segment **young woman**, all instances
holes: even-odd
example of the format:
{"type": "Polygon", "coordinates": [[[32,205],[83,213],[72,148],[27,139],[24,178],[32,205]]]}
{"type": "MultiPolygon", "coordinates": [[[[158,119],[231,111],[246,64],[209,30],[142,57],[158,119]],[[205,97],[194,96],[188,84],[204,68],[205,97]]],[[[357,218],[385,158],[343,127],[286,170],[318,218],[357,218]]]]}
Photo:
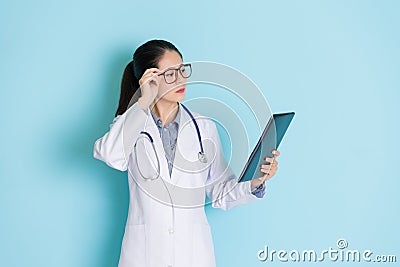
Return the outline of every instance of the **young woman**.
{"type": "Polygon", "coordinates": [[[210,267],[215,266],[214,247],[210,229],[205,213],[204,206],[207,195],[211,201],[213,207],[225,210],[263,198],[265,191],[265,181],[274,176],[277,170],[279,152],[275,150],[273,158],[265,157],[265,163],[260,166],[261,178],[239,183],[224,158],[216,126],[212,120],[199,119],[202,115],[188,110],[181,102],[185,98],[186,82],[191,73],[190,65],[184,64],[182,55],[174,45],[165,40],[151,40],[138,47],[133,56],[133,61],[128,64],[123,74],[119,105],[109,131],[94,143],[94,157],[103,161],[110,166],[121,171],[128,170],[130,197],[129,211],[124,234],[119,262],[119,267],[169,266],[184,267],[193,266],[210,267]],[[141,165],[141,161],[152,152],[136,150],[136,143],[144,138],[151,144],[148,149],[154,148],[153,165],[141,165]],[[178,163],[178,152],[194,160],[198,159],[198,165],[185,164],[183,160],[178,163]],[[214,152],[203,157],[209,148],[200,141],[211,140],[215,146],[214,152]],[[158,172],[156,176],[145,177],[145,172],[154,167],[158,172]],[[206,166],[191,172],[192,166],[206,166]],[[133,94],[140,88],[139,94],[133,94]]]}

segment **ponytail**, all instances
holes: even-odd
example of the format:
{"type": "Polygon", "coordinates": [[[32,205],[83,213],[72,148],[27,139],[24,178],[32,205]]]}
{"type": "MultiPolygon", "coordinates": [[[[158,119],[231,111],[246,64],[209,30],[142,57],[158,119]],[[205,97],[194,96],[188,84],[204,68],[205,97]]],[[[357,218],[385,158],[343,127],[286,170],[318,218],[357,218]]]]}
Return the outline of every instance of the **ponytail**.
{"type": "Polygon", "coordinates": [[[122,114],[132,105],[136,102],[141,95],[141,92],[136,93],[140,86],[139,87],[139,82],[137,78],[135,77],[133,69],[133,61],[132,61],[128,63],[128,64],[125,68],[122,79],[121,84],[121,89],[120,94],[119,105],[115,115],[115,117],[122,114]],[[135,94],[135,98],[132,98],[134,95],[135,94]]]}
{"type": "Polygon", "coordinates": [[[115,117],[122,114],[141,97],[141,90],[137,90],[140,88],[139,81],[146,69],[151,68],[158,68],[158,63],[159,61],[167,50],[176,51],[180,56],[183,59],[182,55],[176,47],[171,43],[167,41],[154,39],[146,42],[137,48],[133,55],[133,59],[126,67],[123,74],[121,85],[120,99],[118,108],[115,114],[115,117]]]}

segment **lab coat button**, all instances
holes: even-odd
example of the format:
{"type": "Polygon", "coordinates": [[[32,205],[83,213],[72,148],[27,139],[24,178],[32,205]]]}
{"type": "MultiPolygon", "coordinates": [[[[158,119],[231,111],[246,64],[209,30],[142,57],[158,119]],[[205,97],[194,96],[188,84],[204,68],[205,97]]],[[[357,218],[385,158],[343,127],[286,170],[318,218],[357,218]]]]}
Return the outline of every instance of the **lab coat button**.
{"type": "Polygon", "coordinates": [[[174,230],[171,226],[168,230],[170,234],[173,234],[174,232],[174,230]]]}
{"type": "Polygon", "coordinates": [[[167,267],[172,267],[172,265],[168,265],[167,267]]]}

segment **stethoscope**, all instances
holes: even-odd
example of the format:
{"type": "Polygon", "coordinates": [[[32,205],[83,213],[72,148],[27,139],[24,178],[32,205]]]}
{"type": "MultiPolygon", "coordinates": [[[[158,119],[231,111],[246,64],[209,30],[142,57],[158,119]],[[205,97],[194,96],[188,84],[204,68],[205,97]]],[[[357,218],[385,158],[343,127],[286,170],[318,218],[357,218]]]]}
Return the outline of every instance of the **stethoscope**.
{"type": "MultiPolygon", "coordinates": [[[[146,131],[141,131],[139,136],[136,141],[134,145],[135,158],[137,166],[137,169],[142,178],[146,181],[155,180],[160,177],[160,161],[155,147],[154,140],[150,133],[146,131]],[[149,140],[151,144],[152,148],[157,160],[157,169],[155,177],[146,177],[142,172],[138,162],[137,141],[142,138],[149,140]]],[[[198,160],[202,163],[207,163],[208,161],[207,157],[204,151],[200,130],[198,125],[193,115],[186,106],[181,103],[180,104],[190,117],[195,127],[197,134],[200,150],[198,153],[198,160]]],[[[164,179],[160,179],[162,182],[168,194],[170,200],[172,217],[172,226],[168,230],[171,235],[174,231],[175,227],[175,213],[174,209],[175,209],[171,193],[168,187],[165,183],[164,179]]],[[[171,248],[172,250],[171,252],[173,256],[175,253],[174,251],[175,249],[173,245],[171,248]]],[[[146,155],[139,155],[142,156],[146,155]]]]}
{"type": "MultiPolygon", "coordinates": [[[[193,115],[186,106],[181,103],[180,104],[188,114],[190,117],[194,125],[196,130],[200,148],[200,150],[198,153],[198,160],[202,163],[207,163],[208,161],[207,157],[204,151],[201,135],[199,127],[193,115]]],[[[160,163],[159,158],[156,151],[154,143],[154,139],[152,138],[151,134],[146,131],[141,131],[140,134],[146,136],[147,138],[150,142],[157,160],[157,175],[154,177],[146,177],[141,171],[139,167],[138,166],[138,170],[140,174],[144,179],[149,180],[153,180],[157,179],[160,175],[160,163]]],[[[135,143],[134,147],[135,151],[135,157],[136,163],[138,163],[136,147],[137,145],[138,138],[135,143]]]]}

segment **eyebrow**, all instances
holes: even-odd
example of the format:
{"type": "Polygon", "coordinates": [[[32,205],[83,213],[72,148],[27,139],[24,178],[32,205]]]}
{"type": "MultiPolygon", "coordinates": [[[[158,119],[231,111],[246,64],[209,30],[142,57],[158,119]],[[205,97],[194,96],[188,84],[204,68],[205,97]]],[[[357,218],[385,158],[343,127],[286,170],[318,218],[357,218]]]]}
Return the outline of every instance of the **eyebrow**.
{"type": "Polygon", "coordinates": [[[182,63],[180,64],[176,67],[170,67],[166,69],[163,71],[162,72],[162,73],[167,71],[170,70],[175,69],[173,70],[178,69],[180,69],[178,68],[182,66],[186,63],[182,63]]]}

